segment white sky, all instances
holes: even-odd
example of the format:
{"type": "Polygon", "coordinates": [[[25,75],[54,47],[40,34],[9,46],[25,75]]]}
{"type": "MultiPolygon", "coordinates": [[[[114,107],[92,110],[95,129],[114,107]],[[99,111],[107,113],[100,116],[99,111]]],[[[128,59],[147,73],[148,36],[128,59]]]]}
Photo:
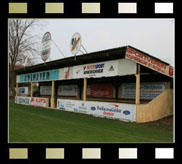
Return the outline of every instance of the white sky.
{"type": "MultiPolygon", "coordinates": [[[[125,19],[127,18],[119,19],[66,19],[44,19],[45,25],[41,31],[42,37],[45,32],[49,31],[51,34],[53,39],[62,51],[66,57],[73,56],[70,50],[70,44],[72,35],[76,32],[79,32],[81,35],[83,45],[88,53],[107,49],[130,45],[147,53],[151,55],[161,59],[173,65],[174,59],[174,19],[125,19]]],[[[52,42],[51,48],[51,52],[50,56],[51,60],[55,60],[63,58],[63,57],[54,44],[52,42]]]]}

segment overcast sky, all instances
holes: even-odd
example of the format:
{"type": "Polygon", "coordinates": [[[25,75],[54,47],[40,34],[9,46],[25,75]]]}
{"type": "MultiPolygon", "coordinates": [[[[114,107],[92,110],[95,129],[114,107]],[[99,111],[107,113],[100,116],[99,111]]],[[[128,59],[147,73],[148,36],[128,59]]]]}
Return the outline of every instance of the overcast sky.
{"type": "MultiPolygon", "coordinates": [[[[161,59],[173,65],[174,59],[174,19],[44,19],[45,25],[41,31],[42,35],[48,31],[51,33],[53,39],[59,47],[66,57],[73,56],[70,50],[70,44],[72,35],[76,32],[78,32],[81,34],[82,44],[84,46],[88,53],[107,49],[130,45],[147,53],[151,55],[161,59]]],[[[51,49],[50,59],[55,60],[63,58],[63,57],[54,44],[52,42],[51,49]]]]}

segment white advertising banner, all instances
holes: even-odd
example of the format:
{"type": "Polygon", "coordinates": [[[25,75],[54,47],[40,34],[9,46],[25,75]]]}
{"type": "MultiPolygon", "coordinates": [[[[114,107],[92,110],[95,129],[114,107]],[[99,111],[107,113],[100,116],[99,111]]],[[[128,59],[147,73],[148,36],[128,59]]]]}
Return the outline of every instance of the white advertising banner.
{"type": "Polygon", "coordinates": [[[51,95],[52,86],[40,86],[40,95],[51,95]]]}
{"type": "Polygon", "coordinates": [[[78,94],[78,86],[76,85],[61,85],[63,86],[59,86],[58,89],[57,94],[61,96],[77,96],[78,94]]]}
{"type": "Polygon", "coordinates": [[[127,121],[136,122],[136,105],[123,104],[115,103],[91,102],[89,108],[89,114],[95,115],[99,117],[104,117],[108,118],[117,119],[124,121],[127,121]]]}
{"type": "MultiPolygon", "coordinates": [[[[164,82],[159,83],[161,82],[157,82],[155,83],[141,83],[140,88],[140,98],[147,99],[152,99],[158,96],[163,92],[166,90],[166,83],[164,82]]],[[[136,84],[134,83],[123,83],[121,87],[122,87],[121,96],[121,97],[126,98],[135,98],[136,92],[136,84]]]]}
{"type": "Polygon", "coordinates": [[[18,89],[18,93],[21,95],[25,95],[29,94],[29,88],[27,87],[19,87],[18,89]]]}
{"type": "Polygon", "coordinates": [[[74,100],[69,100],[57,99],[57,109],[69,111],[74,112],[83,113],[87,114],[88,112],[88,106],[87,102],[74,100]]]}
{"type": "Polygon", "coordinates": [[[114,76],[118,75],[118,62],[119,64],[118,60],[114,60],[110,61],[97,63],[93,63],[84,65],[74,66],[73,69],[73,78],[83,78],[87,77],[85,78],[96,77],[103,77],[114,76]]]}
{"type": "Polygon", "coordinates": [[[31,105],[36,106],[46,107],[47,105],[47,103],[48,99],[46,98],[32,97],[31,100],[31,105]]]}
{"type": "Polygon", "coordinates": [[[117,59],[119,60],[114,60],[97,63],[88,64],[84,65],[74,66],[73,69],[73,78],[80,78],[101,77],[108,77],[121,75],[121,76],[125,75],[136,74],[136,63],[128,60],[129,59],[117,59]]]}
{"type": "Polygon", "coordinates": [[[31,103],[31,97],[26,97],[16,96],[15,99],[15,103],[19,104],[30,105],[31,103]]]}
{"type": "Polygon", "coordinates": [[[66,67],[64,68],[60,68],[59,71],[59,80],[62,80],[73,79],[73,67],[66,67]]]}
{"type": "Polygon", "coordinates": [[[116,103],[112,103],[98,102],[91,101],[87,102],[74,100],[69,100],[57,99],[57,107],[59,110],[63,110],[68,111],[82,113],[93,115],[97,117],[104,117],[108,118],[117,119],[125,121],[136,122],[136,105],[132,105],[116,103]]]}
{"type": "Polygon", "coordinates": [[[48,99],[49,98],[45,98],[33,97],[26,97],[16,96],[15,99],[15,103],[19,104],[30,105],[35,106],[46,107],[48,102],[47,103],[48,99]]]}

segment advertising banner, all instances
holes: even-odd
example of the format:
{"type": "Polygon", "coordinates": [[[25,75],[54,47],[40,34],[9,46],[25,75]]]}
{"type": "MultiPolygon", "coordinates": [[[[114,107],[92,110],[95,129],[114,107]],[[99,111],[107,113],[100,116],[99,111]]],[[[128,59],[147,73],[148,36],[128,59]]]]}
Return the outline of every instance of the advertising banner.
{"type": "Polygon", "coordinates": [[[15,103],[19,104],[30,105],[31,103],[31,97],[26,97],[16,96],[15,99],[15,103]]]}
{"type": "Polygon", "coordinates": [[[111,97],[113,96],[112,85],[113,84],[94,84],[92,85],[88,85],[87,88],[87,96],[94,97],[111,97]]]}
{"type": "Polygon", "coordinates": [[[40,86],[40,95],[51,95],[52,86],[40,86]]]}
{"type": "Polygon", "coordinates": [[[126,51],[125,58],[128,59],[129,59],[135,62],[145,66],[158,72],[166,75],[170,77],[173,77],[173,67],[165,64],[166,63],[163,63],[157,60],[142,53],[137,51],[130,48],[127,48],[126,51]]]}
{"type": "Polygon", "coordinates": [[[21,95],[25,95],[29,94],[29,88],[27,87],[19,87],[18,89],[18,93],[21,95]]]}
{"type": "Polygon", "coordinates": [[[48,99],[46,98],[32,97],[31,100],[31,105],[36,106],[46,107],[47,105],[47,103],[48,99]]]}
{"type": "Polygon", "coordinates": [[[34,82],[50,81],[55,80],[59,80],[59,69],[54,69],[56,70],[51,70],[39,72],[25,74],[19,75],[19,81],[18,81],[19,83],[34,82]]]}
{"type": "MultiPolygon", "coordinates": [[[[140,98],[147,99],[152,99],[158,96],[164,91],[166,90],[166,83],[141,83],[140,88],[140,98]]],[[[121,97],[126,98],[135,98],[136,92],[136,84],[132,83],[123,83],[122,86],[121,97]]]]}
{"type": "Polygon", "coordinates": [[[83,78],[87,77],[85,78],[96,77],[101,77],[114,76],[118,75],[118,62],[119,64],[118,60],[115,60],[111,61],[103,62],[90,64],[75,66],[73,68],[73,78],[83,78]]]}
{"type": "Polygon", "coordinates": [[[64,110],[74,112],[83,113],[88,114],[88,107],[87,102],[74,100],[69,100],[57,99],[57,109],[62,110],[64,110]]]}
{"type": "Polygon", "coordinates": [[[76,109],[76,103],[78,102],[70,100],[57,99],[57,109],[62,110],[64,110],[74,112],[76,109]]]}
{"type": "Polygon", "coordinates": [[[47,105],[47,103],[48,99],[46,98],[32,97],[26,97],[16,96],[15,99],[15,103],[20,104],[28,105],[39,106],[46,107],[47,105]]]}
{"type": "Polygon", "coordinates": [[[95,115],[99,117],[104,117],[108,118],[117,119],[124,121],[127,121],[136,122],[136,105],[122,104],[116,103],[112,103],[94,102],[90,102],[88,111],[89,113],[90,114],[95,115]]]}
{"type": "Polygon", "coordinates": [[[117,119],[121,120],[126,121],[136,122],[136,105],[132,105],[115,103],[111,103],[97,102],[91,101],[87,102],[76,100],[69,100],[57,99],[57,109],[62,110],[68,111],[81,113],[88,114],[98,117],[104,117],[113,119],[117,119]]]}
{"type": "Polygon", "coordinates": [[[59,71],[59,80],[62,80],[73,79],[73,67],[66,67],[64,68],[60,68],[59,71]]]}
{"type": "Polygon", "coordinates": [[[77,96],[78,94],[78,86],[76,85],[63,85],[58,87],[58,91],[57,94],[61,96],[77,96]]]}

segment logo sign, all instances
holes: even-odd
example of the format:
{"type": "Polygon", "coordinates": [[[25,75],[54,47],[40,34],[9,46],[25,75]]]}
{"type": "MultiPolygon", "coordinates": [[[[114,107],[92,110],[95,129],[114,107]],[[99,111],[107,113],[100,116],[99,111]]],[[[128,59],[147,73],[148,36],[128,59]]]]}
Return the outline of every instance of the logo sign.
{"type": "Polygon", "coordinates": [[[70,49],[72,53],[72,54],[76,55],[79,51],[81,47],[81,35],[78,33],[74,33],[71,39],[70,48],[70,49]]]}
{"type": "Polygon", "coordinates": [[[130,111],[126,110],[125,111],[124,109],[123,114],[128,115],[130,114],[130,111]]]}
{"type": "Polygon", "coordinates": [[[50,54],[51,46],[51,36],[50,32],[47,32],[43,35],[42,42],[41,57],[44,62],[47,60],[50,54]]]}
{"type": "Polygon", "coordinates": [[[28,94],[28,87],[19,87],[18,89],[18,93],[23,95],[24,94],[28,94]]]}

